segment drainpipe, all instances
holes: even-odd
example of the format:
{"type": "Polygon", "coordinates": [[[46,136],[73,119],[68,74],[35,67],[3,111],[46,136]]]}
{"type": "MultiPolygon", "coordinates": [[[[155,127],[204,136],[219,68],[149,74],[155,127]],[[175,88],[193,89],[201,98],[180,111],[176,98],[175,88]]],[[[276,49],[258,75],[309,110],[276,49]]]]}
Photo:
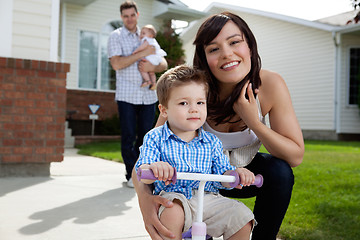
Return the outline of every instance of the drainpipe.
{"type": "Polygon", "coordinates": [[[49,57],[50,61],[57,62],[58,60],[58,43],[59,25],[60,1],[58,0],[52,0],[51,11],[51,26],[50,45],[50,53],[49,57]]]}
{"type": "Polygon", "coordinates": [[[12,52],[13,44],[12,46],[13,34],[13,0],[0,1],[0,27],[1,37],[0,52],[0,56],[5,57],[14,57],[12,56],[12,52]]]}
{"type": "Polygon", "coordinates": [[[340,125],[340,102],[341,102],[339,98],[340,94],[340,89],[341,69],[341,58],[340,60],[341,52],[341,34],[333,30],[332,35],[333,39],[335,48],[335,60],[334,62],[335,66],[334,73],[335,77],[334,86],[335,87],[334,92],[334,121],[335,133],[337,134],[339,133],[340,125]]]}
{"type": "Polygon", "coordinates": [[[61,3],[61,15],[62,13],[61,20],[61,45],[60,56],[60,60],[61,62],[65,62],[65,58],[66,38],[66,13],[67,15],[66,8],[67,3],[61,3]]]}

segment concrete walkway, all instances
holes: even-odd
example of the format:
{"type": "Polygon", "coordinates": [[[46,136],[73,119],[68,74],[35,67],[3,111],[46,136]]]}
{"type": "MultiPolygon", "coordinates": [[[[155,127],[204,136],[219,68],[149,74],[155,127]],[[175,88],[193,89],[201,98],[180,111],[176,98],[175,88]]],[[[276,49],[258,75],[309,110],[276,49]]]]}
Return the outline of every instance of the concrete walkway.
{"type": "Polygon", "coordinates": [[[113,240],[118,239],[141,240],[150,239],[143,225],[141,214],[139,209],[135,190],[126,187],[124,174],[125,168],[123,164],[92,157],[77,155],[77,149],[65,149],[64,162],[51,164],[51,177],[5,178],[0,178],[0,240],[7,240],[76,240],[113,240]]]}
{"type": "MultiPolygon", "coordinates": [[[[126,187],[125,170],[124,164],[105,160],[98,158],[85,156],[77,154],[77,149],[65,149],[64,162],[51,164],[51,177],[38,177],[0,178],[0,240],[119,240],[123,239],[132,240],[141,240],[150,239],[144,227],[135,190],[130,188],[126,187]]],[[[219,240],[223,238],[215,238],[219,240]]]]}

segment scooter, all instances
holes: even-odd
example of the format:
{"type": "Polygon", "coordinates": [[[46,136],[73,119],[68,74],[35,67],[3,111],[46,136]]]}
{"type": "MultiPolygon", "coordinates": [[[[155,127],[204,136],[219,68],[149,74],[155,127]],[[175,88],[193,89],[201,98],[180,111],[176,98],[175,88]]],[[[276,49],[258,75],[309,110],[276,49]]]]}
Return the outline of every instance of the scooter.
{"type": "MultiPolygon", "coordinates": [[[[176,172],[176,168],[174,174],[172,178],[172,183],[176,183],[177,179],[190,180],[200,181],[198,191],[198,203],[196,213],[196,220],[192,224],[191,230],[182,234],[183,240],[205,240],[212,237],[206,234],[206,224],[202,221],[203,215],[203,210],[204,188],[207,181],[213,181],[225,183],[229,183],[230,187],[234,188],[240,184],[240,178],[238,174],[235,170],[231,171],[229,175],[208,174],[196,173],[176,172]]],[[[157,180],[153,173],[151,169],[142,169],[138,168],[137,175],[139,182],[142,179],[157,180]]],[[[262,174],[255,175],[255,181],[252,185],[259,187],[263,185],[264,180],[262,174]]]]}

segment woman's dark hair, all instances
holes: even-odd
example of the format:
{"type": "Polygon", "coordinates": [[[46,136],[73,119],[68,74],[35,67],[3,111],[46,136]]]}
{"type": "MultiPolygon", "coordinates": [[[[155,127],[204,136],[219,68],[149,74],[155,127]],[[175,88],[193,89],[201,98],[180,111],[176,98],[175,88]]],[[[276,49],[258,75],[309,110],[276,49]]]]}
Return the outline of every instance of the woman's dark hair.
{"type": "Polygon", "coordinates": [[[243,87],[248,80],[252,83],[253,93],[261,84],[260,74],[261,64],[261,60],[258,53],[256,40],[252,32],[245,21],[238,16],[229,12],[224,12],[209,17],[200,27],[198,31],[194,42],[195,48],[195,53],[193,61],[194,66],[204,71],[207,75],[209,82],[208,112],[208,116],[218,124],[227,122],[233,118],[236,114],[233,109],[233,105],[238,98],[243,87]],[[250,71],[241,82],[238,83],[232,93],[227,99],[220,101],[218,80],[215,77],[210,70],[207,62],[204,48],[217,36],[228,21],[235,23],[243,34],[250,50],[251,58],[251,67],[250,71]]]}

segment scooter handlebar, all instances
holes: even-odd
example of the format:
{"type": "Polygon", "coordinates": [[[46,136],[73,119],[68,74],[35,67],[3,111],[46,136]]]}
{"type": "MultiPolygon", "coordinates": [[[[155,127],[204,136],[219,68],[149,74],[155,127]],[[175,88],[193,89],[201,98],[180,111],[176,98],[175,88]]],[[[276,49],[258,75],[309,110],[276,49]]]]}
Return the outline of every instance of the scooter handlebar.
{"type": "MultiPolygon", "coordinates": [[[[231,171],[229,175],[204,174],[196,173],[177,173],[175,167],[174,169],[174,174],[172,178],[172,183],[176,183],[177,179],[197,180],[214,181],[225,182],[229,182],[230,184],[229,185],[233,188],[239,185],[240,183],[240,178],[238,174],[235,170],[231,171]],[[230,177],[232,176],[235,177],[230,179],[227,177],[230,177]]],[[[154,175],[151,169],[143,169],[139,168],[137,171],[137,176],[139,181],[141,181],[141,179],[156,180],[158,179],[154,176],[154,175]]],[[[251,185],[254,185],[259,188],[263,185],[263,177],[260,173],[255,176],[255,182],[251,185]]]]}

